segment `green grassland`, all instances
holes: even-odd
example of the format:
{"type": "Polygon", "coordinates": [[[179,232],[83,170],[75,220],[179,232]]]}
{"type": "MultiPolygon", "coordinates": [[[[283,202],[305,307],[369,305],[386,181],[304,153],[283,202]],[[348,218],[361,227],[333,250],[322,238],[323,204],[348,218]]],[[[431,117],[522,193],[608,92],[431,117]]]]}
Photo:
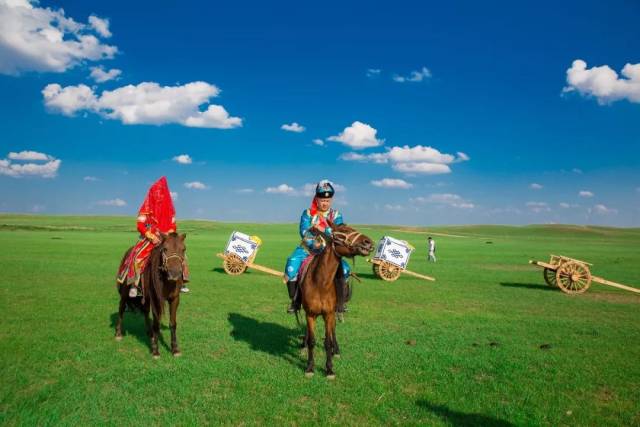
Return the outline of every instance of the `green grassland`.
{"type": "Polygon", "coordinates": [[[357,259],[355,270],[364,281],[355,284],[354,298],[345,322],[337,326],[343,357],[335,361],[336,381],[323,377],[324,352],[319,345],[316,377],[303,377],[305,358],[297,348],[302,330],[285,311],[288,302],[285,287],[278,279],[253,270],[236,277],[226,275],[214,253],[221,251],[233,229],[260,236],[264,242],[255,262],[279,270],[298,241],[296,224],[230,224],[199,221],[181,221],[181,230],[186,232],[193,291],[182,298],[177,324],[183,357],[173,359],[167,347],[169,332],[164,321],[160,360],[152,360],[140,314],[125,314],[125,338],[119,343],[113,339],[117,299],[114,276],[123,251],[137,239],[132,218],[0,215],[0,356],[1,360],[0,423],[7,425],[149,424],[318,425],[323,424],[496,425],[640,425],[640,296],[595,284],[584,295],[570,296],[544,285],[541,269],[526,264],[529,259],[546,259],[551,252],[593,262],[593,274],[630,285],[640,286],[640,230],[569,226],[479,226],[419,228],[363,226],[359,229],[377,241],[384,234],[407,240],[416,246],[409,269],[438,278],[435,284],[406,276],[391,284],[375,278],[363,258],[357,259]],[[426,263],[425,233],[433,233],[438,245],[438,264],[426,263]]]}

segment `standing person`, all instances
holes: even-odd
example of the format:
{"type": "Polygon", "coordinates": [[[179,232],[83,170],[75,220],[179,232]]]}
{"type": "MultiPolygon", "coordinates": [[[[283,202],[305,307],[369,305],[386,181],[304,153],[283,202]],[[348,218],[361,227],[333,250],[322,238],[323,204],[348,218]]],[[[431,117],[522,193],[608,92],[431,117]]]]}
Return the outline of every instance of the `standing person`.
{"type": "MultiPolygon", "coordinates": [[[[299,226],[299,233],[302,239],[301,243],[293,252],[287,260],[284,274],[291,303],[287,311],[293,313],[301,308],[301,293],[298,287],[298,274],[303,261],[311,254],[321,253],[325,248],[326,244],[325,240],[313,234],[312,229],[327,236],[332,236],[332,230],[328,222],[338,225],[343,224],[342,214],[331,207],[332,201],[335,191],[331,181],[323,180],[317,184],[310,208],[303,211],[299,226]]],[[[339,304],[343,303],[336,308],[339,313],[347,310],[344,301],[348,298],[348,287],[347,280],[350,274],[350,267],[346,261],[342,260],[343,275],[340,283],[335,284],[339,304]]]]}
{"type": "Polygon", "coordinates": [[[435,240],[432,239],[432,237],[428,237],[427,245],[428,247],[428,261],[433,261],[435,264],[436,260],[437,262],[435,254],[436,247],[435,240]]]}
{"type": "MultiPolygon", "coordinates": [[[[166,177],[162,177],[150,187],[146,197],[139,210],[137,220],[137,229],[140,234],[140,238],[120,267],[117,277],[118,284],[130,286],[129,297],[134,298],[140,294],[140,279],[153,248],[161,243],[161,234],[175,233],[177,229],[175,218],[175,212],[166,177]]],[[[183,266],[183,279],[184,283],[189,281],[188,267],[185,259],[183,266]]],[[[189,291],[186,285],[180,290],[184,293],[189,291]]]]}

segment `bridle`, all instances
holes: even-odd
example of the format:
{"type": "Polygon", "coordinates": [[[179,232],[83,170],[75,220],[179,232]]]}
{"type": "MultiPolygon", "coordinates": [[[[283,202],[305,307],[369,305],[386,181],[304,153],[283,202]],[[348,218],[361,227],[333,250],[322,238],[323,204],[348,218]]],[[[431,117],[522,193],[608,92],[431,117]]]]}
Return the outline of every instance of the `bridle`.
{"type": "Polygon", "coordinates": [[[354,250],[354,245],[357,241],[362,235],[360,232],[354,231],[348,233],[339,231],[334,231],[332,234],[333,237],[332,242],[332,246],[335,251],[335,245],[336,243],[341,246],[343,246],[350,250],[354,250]]]}
{"type": "Polygon", "coordinates": [[[179,259],[181,264],[184,264],[184,257],[180,255],[176,252],[170,255],[167,255],[164,250],[161,251],[162,255],[162,270],[167,271],[167,264],[169,260],[175,258],[179,259]]]}

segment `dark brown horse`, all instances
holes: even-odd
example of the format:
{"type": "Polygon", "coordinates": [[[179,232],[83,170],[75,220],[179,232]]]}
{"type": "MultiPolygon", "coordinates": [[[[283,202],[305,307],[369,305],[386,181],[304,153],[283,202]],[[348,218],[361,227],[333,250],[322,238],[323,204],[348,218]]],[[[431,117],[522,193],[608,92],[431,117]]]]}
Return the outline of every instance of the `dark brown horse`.
{"type": "MultiPolygon", "coordinates": [[[[161,242],[152,251],[141,278],[141,283],[144,297],[129,298],[129,287],[125,285],[117,285],[120,296],[119,315],[116,326],[115,340],[122,340],[122,322],[125,309],[127,305],[141,310],[144,316],[146,331],[151,340],[151,349],[154,359],[160,356],[158,349],[158,338],[160,334],[160,321],[163,313],[165,302],[169,302],[170,316],[171,346],[172,354],[177,357],[181,355],[176,337],[177,318],[177,312],[180,301],[180,292],[183,282],[183,266],[186,248],[184,242],[186,234],[169,233],[161,236],[161,242]],[[153,324],[150,323],[149,314],[151,310],[153,317],[153,324]]],[[[124,262],[133,248],[130,248],[123,257],[124,262]]]]}
{"type": "Polygon", "coordinates": [[[302,298],[302,305],[306,314],[307,328],[303,345],[308,351],[308,361],[305,373],[308,377],[313,376],[314,370],[315,323],[318,316],[322,316],[325,324],[325,339],[324,344],[326,355],[326,374],[329,379],[335,378],[332,360],[334,355],[339,355],[339,348],[336,336],[336,316],[337,296],[342,295],[344,299],[345,292],[336,292],[336,279],[340,287],[342,284],[342,268],[341,261],[342,257],[365,256],[369,255],[373,248],[373,240],[346,225],[339,225],[329,224],[333,231],[332,237],[325,237],[327,244],[325,250],[311,261],[301,284],[302,298]]]}

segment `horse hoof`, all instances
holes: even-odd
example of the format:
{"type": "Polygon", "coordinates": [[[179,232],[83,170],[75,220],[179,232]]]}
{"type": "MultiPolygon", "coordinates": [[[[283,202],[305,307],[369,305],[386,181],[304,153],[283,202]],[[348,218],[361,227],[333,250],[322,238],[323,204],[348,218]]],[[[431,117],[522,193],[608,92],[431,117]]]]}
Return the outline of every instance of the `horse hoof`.
{"type": "Polygon", "coordinates": [[[325,377],[329,380],[335,380],[336,376],[335,374],[329,374],[325,377]]]}
{"type": "Polygon", "coordinates": [[[339,359],[341,358],[341,354],[337,353],[333,355],[333,357],[339,359]]]}
{"type": "Polygon", "coordinates": [[[123,338],[122,335],[117,335],[116,337],[115,335],[115,340],[118,341],[122,341],[123,338]]]}
{"type": "Polygon", "coordinates": [[[153,354],[152,357],[155,361],[156,360],[160,358],[160,355],[158,354],[153,354]]]}
{"type": "Polygon", "coordinates": [[[181,357],[182,355],[183,354],[179,351],[175,352],[173,354],[174,357],[181,357]]]}
{"type": "Polygon", "coordinates": [[[314,376],[314,372],[305,372],[305,377],[308,378],[312,378],[314,376]]]}

